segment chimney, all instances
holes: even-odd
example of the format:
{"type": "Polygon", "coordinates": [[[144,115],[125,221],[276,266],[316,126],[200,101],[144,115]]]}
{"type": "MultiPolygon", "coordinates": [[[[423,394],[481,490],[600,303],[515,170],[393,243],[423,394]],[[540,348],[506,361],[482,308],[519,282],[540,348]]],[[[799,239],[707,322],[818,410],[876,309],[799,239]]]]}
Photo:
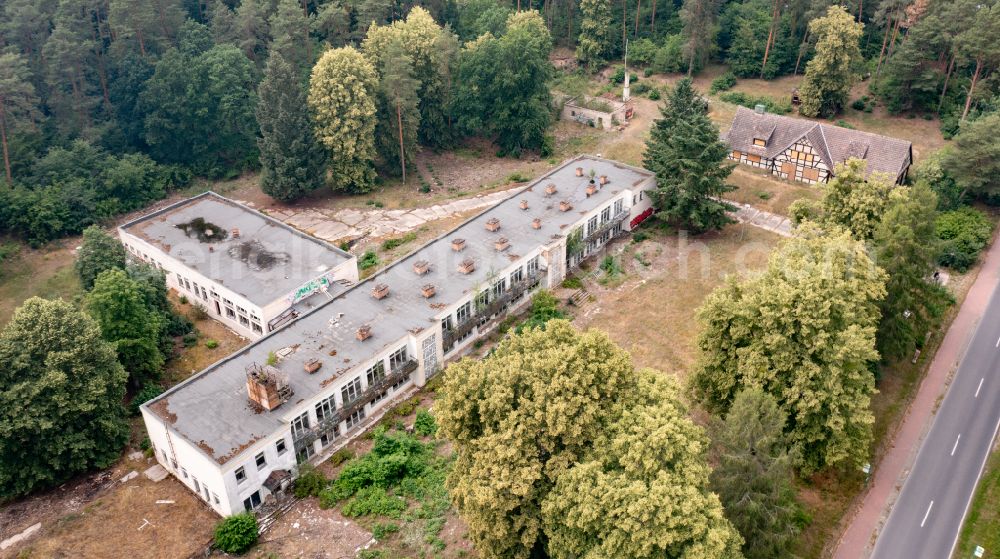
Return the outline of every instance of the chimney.
{"type": "Polygon", "coordinates": [[[532,228],[537,230],[541,228],[542,224],[541,219],[539,218],[534,218],[532,222],[532,228]]]}
{"type": "Polygon", "coordinates": [[[599,179],[601,187],[602,186],[608,184],[609,180],[608,176],[606,175],[600,175],[599,179]]]}
{"type": "Polygon", "coordinates": [[[458,268],[458,271],[463,274],[468,274],[472,273],[475,269],[475,262],[472,258],[467,258],[461,262],[458,268]]]}
{"type": "Polygon", "coordinates": [[[492,232],[496,232],[500,227],[500,220],[494,216],[485,222],[485,228],[492,232]]]}
{"type": "Polygon", "coordinates": [[[246,386],[249,398],[252,402],[269,411],[273,410],[289,399],[293,393],[288,383],[288,377],[270,365],[260,365],[254,362],[246,368],[246,386]]]}
{"type": "MultiPolygon", "coordinates": [[[[552,195],[556,193],[557,189],[555,183],[550,183],[546,186],[545,193],[547,195],[552,195]]],[[[581,168],[577,170],[582,173],[582,168],[581,168]]]]}
{"type": "Polygon", "coordinates": [[[520,201],[520,208],[523,210],[527,210],[529,206],[528,202],[525,198],[520,201]]]}
{"type": "Polygon", "coordinates": [[[240,238],[240,229],[238,228],[232,228],[231,231],[231,237],[235,239],[240,238]]]}
{"type": "Polygon", "coordinates": [[[430,298],[434,296],[436,289],[433,284],[425,284],[422,288],[422,295],[426,298],[430,298]]]}
{"type": "Polygon", "coordinates": [[[384,283],[378,283],[373,287],[372,292],[372,296],[376,299],[380,300],[388,296],[389,292],[389,286],[384,283]]]}
{"type": "Polygon", "coordinates": [[[495,249],[501,252],[507,249],[510,245],[509,240],[505,237],[501,237],[495,241],[495,249]]]}
{"type": "Polygon", "coordinates": [[[357,329],[356,333],[356,337],[358,341],[363,341],[371,337],[371,325],[362,325],[357,329]]]}
{"type": "Polygon", "coordinates": [[[451,246],[452,250],[457,252],[462,251],[465,247],[466,243],[465,239],[461,238],[454,238],[451,242],[451,246]]]}
{"type": "Polygon", "coordinates": [[[578,167],[575,169],[575,173],[577,177],[582,177],[584,173],[584,171],[582,167],[578,167]]]}
{"type": "Polygon", "coordinates": [[[586,188],[586,196],[589,197],[596,193],[597,191],[597,186],[593,184],[589,184],[586,188]]]}
{"type": "Polygon", "coordinates": [[[413,267],[414,272],[418,275],[422,275],[426,274],[429,270],[429,262],[425,260],[421,260],[414,262],[413,267]]]}
{"type": "Polygon", "coordinates": [[[572,204],[567,200],[564,200],[560,202],[559,207],[560,211],[565,212],[569,211],[573,208],[572,204]]]}
{"type": "Polygon", "coordinates": [[[309,374],[313,374],[321,368],[322,364],[319,360],[309,360],[304,365],[304,370],[309,374]]]}

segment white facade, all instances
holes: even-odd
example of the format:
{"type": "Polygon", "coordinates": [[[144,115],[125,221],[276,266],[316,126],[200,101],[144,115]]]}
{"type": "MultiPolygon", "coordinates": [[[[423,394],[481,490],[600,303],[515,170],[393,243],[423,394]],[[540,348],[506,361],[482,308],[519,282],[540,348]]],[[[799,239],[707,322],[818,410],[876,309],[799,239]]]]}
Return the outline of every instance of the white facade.
{"type": "MultiPolygon", "coordinates": [[[[341,370],[318,390],[307,394],[296,392],[289,402],[265,413],[279,419],[270,433],[254,432],[253,440],[223,457],[203,441],[195,442],[177,432],[165,399],[154,400],[141,408],[157,460],[198,494],[220,515],[235,514],[265,501],[272,492],[263,484],[272,472],[283,471],[294,477],[299,463],[320,461],[355,437],[365,427],[377,420],[387,409],[422,385],[448,362],[461,356],[473,342],[493,330],[501,320],[528,304],[535,289],[556,287],[579,260],[579,254],[566,256],[567,234],[553,239],[546,234],[546,241],[534,247],[523,246],[517,255],[510,255],[504,268],[492,267],[487,280],[451,300],[435,300],[433,308],[438,309],[423,329],[411,329],[396,340],[380,340],[365,359],[352,359],[350,368],[341,370]]],[[[650,199],[644,192],[656,184],[650,174],[646,180],[615,190],[586,212],[568,211],[559,215],[575,219],[564,231],[580,230],[583,257],[596,253],[614,238],[629,231],[651,214],[650,199]]],[[[349,310],[336,299],[301,320],[319,324],[319,315],[333,322],[349,310]]],[[[269,350],[277,336],[299,340],[313,335],[314,327],[304,327],[300,336],[291,335],[299,322],[256,343],[269,350]]],[[[287,358],[289,373],[303,374],[292,365],[295,349],[274,365],[280,369],[287,358]]],[[[253,347],[229,359],[248,360],[253,347]]],[[[211,368],[184,383],[193,383],[214,372],[211,368]]],[[[368,280],[351,290],[370,289],[368,280]]],[[[323,341],[322,354],[330,352],[328,342],[323,341]]],[[[366,297],[372,307],[384,304],[366,297]]],[[[220,423],[219,429],[230,428],[220,423]]]]}

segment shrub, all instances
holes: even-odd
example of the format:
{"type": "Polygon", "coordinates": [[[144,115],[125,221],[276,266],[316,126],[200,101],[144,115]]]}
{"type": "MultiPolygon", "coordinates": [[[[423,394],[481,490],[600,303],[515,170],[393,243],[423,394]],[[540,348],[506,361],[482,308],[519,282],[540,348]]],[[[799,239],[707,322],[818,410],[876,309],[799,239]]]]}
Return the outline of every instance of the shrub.
{"type": "Polygon", "coordinates": [[[227,553],[241,554],[254,545],[258,537],[258,526],[257,521],[253,514],[246,512],[225,518],[217,524],[214,535],[216,547],[227,553]]]}
{"type": "Polygon", "coordinates": [[[332,454],[329,460],[330,464],[335,467],[355,457],[355,453],[352,449],[344,447],[340,449],[332,454]]]}
{"type": "Polygon", "coordinates": [[[640,243],[648,239],[650,235],[644,231],[639,231],[634,233],[631,240],[635,243],[640,243]]]}
{"type": "Polygon", "coordinates": [[[610,278],[617,278],[622,272],[621,266],[613,256],[608,255],[603,260],[600,267],[607,275],[610,278]]]}
{"type": "Polygon", "coordinates": [[[377,255],[374,250],[367,250],[362,256],[359,260],[358,265],[361,270],[364,270],[375,267],[379,261],[377,255]]]}
{"type": "Polygon", "coordinates": [[[416,434],[426,437],[432,436],[436,434],[438,427],[432,414],[428,410],[422,409],[417,412],[414,424],[414,430],[416,434]]]}
{"type": "Polygon", "coordinates": [[[530,178],[524,175],[519,172],[515,172],[510,174],[506,177],[506,181],[510,183],[517,183],[526,182],[530,180],[530,178]]]}
{"type": "Polygon", "coordinates": [[[382,540],[386,535],[400,531],[399,530],[399,526],[394,523],[378,523],[373,527],[372,534],[376,540],[382,540]]]}
{"type": "Polygon", "coordinates": [[[662,73],[671,73],[678,72],[685,67],[685,62],[683,54],[683,39],[680,33],[676,33],[667,37],[663,45],[657,51],[653,60],[652,67],[655,72],[662,73]]]}
{"type": "Polygon", "coordinates": [[[182,304],[186,304],[188,303],[188,299],[186,296],[182,295],[179,298],[179,302],[182,304]]]}
{"type": "Polygon", "coordinates": [[[406,508],[406,503],[403,499],[388,494],[384,488],[376,486],[360,488],[353,499],[342,508],[342,512],[345,516],[354,518],[371,514],[393,518],[400,518],[401,514],[406,508]]]}
{"type": "Polygon", "coordinates": [[[205,342],[205,346],[209,349],[213,349],[217,348],[219,344],[216,340],[210,339],[205,342]]]}
{"type": "Polygon", "coordinates": [[[709,93],[713,94],[728,90],[737,84],[737,77],[731,72],[726,72],[726,73],[714,79],[711,83],[709,93]]]}
{"type": "Polygon", "coordinates": [[[199,321],[208,319],[209,315],[206,309],[203,305],[197,303],[193,305],[192,311],[192,315],[194,319],[199,321]]]}
{"type": "Polygon", "coordinates": [[[862,98],[856,100],[852,102],[851,107],[856,110],[861,111],[865,109],[866,105],[866,101],[862,98]]]}
{"type": "Polygon", "coordinates": [[[944,243],[943,249],[938,262],[943,265],[964,272],[977,261],[980,253],[989,241],[992,234],[992,224],[988,217],[980,211],[968,207],[964,207],[959,209],[940,213],[936,220],[936,229],[937,235],[944,243]]]}
{"type": "Polygon", "coordinates": [[[186,347],[191,347],[197,344],[198,337],[197,334],[192,332],[192,333],[185,334],[182,338],[183,345],[186,347]]]}
{"type": "Polygon", "coordinates": [[[660,91],[657,89],[653,89],[648,93],[648,98],[655,101],[660,99],[661,97],[660,91]]]}
{"type": "Polygon", "coordinates": [[[383,242],[381,246],[382,250],[391,250],[409,242],[416,240],[417,236],[415,232],[410,232],[401,237],[388,239],[383,242]]]}
{"type": "Polygon", "coordinates": [[[650,67],[648,67],[643,70],[643,76],[645,77],[649,77],[653,75],[653,69],[650,67]]]}
{"type": "Polygon", "coordinates": [[[341,241],[338,245],[339,249],[346,252],[350,250],[351,246],[351,242],[344,240],[346,241],[341,241]]]}
{"type": "Polygon", "coordinates": [[[631,93],[637,95],[641,95],[653,89],[648,83],[643,82],[637,84],[633,87],[631,87],[631,93]]]}
{"type": "Polygon", "coordinates": [[[573,289],[581,289],[583,286],[582,281],[579,277],[571,276],[564,279],[561,284],[562,288],[573,289]]]}
{"type": "Polygon", "coordinates": [[[656,55],[658,48],[656,44],[651,40],[647,38],[642,38],[630,42],[628,51],[629,59],[639,65],[652,63],[656,55]]]}
{"type": "Polygon", "coordinates": [[[718,97],[723,101],[743,106],[752,109],[759,105],[764,105],[766,111],[778,114],[786,114],[792,111],[790,101],[783,99],[779,101],[765,96],[754,96],[741,92],[725,92],[718,97]]]}
{"type": "Polygon", "coordinates": [[[157,397],[163,393],[163,388],[156,384],[151,383],[145,385],[136,393],[131,402],[129,407],[133,414],[139,414],[139,407],[146,402],[157,397]]]}
{"type": "Polygon", "coordinates": [[[838,119],[835,123],[835,125],[843,128],[850,129],[855,129],[855,127],[842,119],[838,119]]]}
{"type": "Polygon", "coordinates": [[[431,192],[431,187],[429,183],[423,182],[422,182],[420,187],[419,188],[419,192],[422,193],[426,194],[431,192]]]}
{"type": "Polygon", "coordinates": [[[305,463],[300,468],[299,474],[294,483],[294,493],[297,498],[303,498],[311,496],[318,496],[323,489],[327,486],[329,482],[325,476],[311,464],[305,463]]]}

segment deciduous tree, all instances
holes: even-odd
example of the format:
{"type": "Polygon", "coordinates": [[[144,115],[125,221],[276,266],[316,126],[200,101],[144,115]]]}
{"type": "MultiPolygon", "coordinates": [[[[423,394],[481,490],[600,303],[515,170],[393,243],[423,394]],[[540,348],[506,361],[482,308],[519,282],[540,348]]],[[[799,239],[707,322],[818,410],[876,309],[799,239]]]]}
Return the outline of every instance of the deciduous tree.
{"type": "Polygon", "coordinates": [[[610,23],[613,19],[610,0],[580,0],[580,7],[581,16],[580,33],[577,44],[576,57],[592,69],[596,69],[610,52],[613,44],[613,32],[610,23]]]}
{"type": "Polygon", "coordinates": [[[316,139],[328,149],[333,182],[336,188],[358,193],[367,192],[372,187],[375,177],[373,160],[376,154],[374,139],[376,108],[375,97],[378,80],[373,66],[364,56],[352,47],[344,47],[326,51],[313,68],[308,99],[309,104],[314,112],[316,139]]]}
{"type": "Polygon", "coordinates": [[[838,113],[847,102],[850,90],[856,80],[856,66],[862,59],[859,47],[859,43],[864,24],[856,23],[851,15],[841,6],[831,6],[825,16],[814,20],[809,25],[809,31],[817,40],[814,56],[807,65],[802,85],[799,91],[802,101],[800,112],[807,116],[831,116],[838,113]]]}
{"type": "Polygon", "coordinates": [[[113,346],[102,339],[99,327],[95,321],[63,300],[49,301],[34,297],[23,303],[0,333],[0,495],[7,498],[23,495],[35,490],[56,485],[76,474],[94,468],[103,468],[114,462],[128,439],[129,432],[122,403],[125,393],[126,373],[116,358],[113,346]]]}
{"type": "Polygon", "coordinates": [[[771,255],[767,269],[759,276],[741,281],[731,278],[708,297],[697,314],[704,327],[698,341],[703,354],[693,378],[694,391],[710,409],[726,413],[738,392],[748,386],[758,386],[774,397],[788,418],[787,436],[800,468],[807,474],[835,464],[862,465],[867,459],[874,419],[869,404],[875,380],[868,366],[878,359],[874,338],[880,314],[878,305],[885,296],[885,273],[870,260],[864,245],[846,232],[827,234],[803,231],[800,237],[787,240],[771,255]]]}
{"type": "Polygon", "coordinates": [[[77,252],[77,258],[75,262],[75,269],[80,279],[81,285],[87,292],[91,290],[98,275],[104,271],[112,269],[124,269],[126,265],[126,252],[120,241],[97,226],[91,226],[83,231],[83,240],[80,248],[77,252]]]}

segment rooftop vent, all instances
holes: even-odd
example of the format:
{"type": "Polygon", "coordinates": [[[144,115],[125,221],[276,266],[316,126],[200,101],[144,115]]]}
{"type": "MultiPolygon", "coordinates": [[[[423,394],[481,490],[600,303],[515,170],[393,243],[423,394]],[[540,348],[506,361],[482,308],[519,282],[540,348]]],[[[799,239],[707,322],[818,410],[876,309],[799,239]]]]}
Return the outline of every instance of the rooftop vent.
{"type": "Polygon", "coordinates": [[[461,238],[456,238],[451,240],[451,246],[453,251],[462,251],[465,247],[466,243],[465,239],[461,238]]]}
{"type": "Polygon", "coordinates": [[[532,228],[537,230],[541,228],[542,224],[542,222],[540,218],[534,218],[532,222],[532,228]]]}
{"type": "Polygon", "coordinates": [[[584,171],[582,167],[578,167],[575,169],[575,173],[577,177],[581,177],[584,175],[584,171]]]}
{"type": "Polygon", "coordinates": [[[356,337],[358,341],[363,341],[371,337],[371,325],[362,325],[357,329],[356,333],[356,337]]]}
{"type": "Polygon", "coordinates": [[[529,206],[528,202],[525,198],[520,201],[520,208],[523,210],[527,210],[529,206]]]}
{"type": "Polygon", "coordinates": [[[601,186],[608,184],[609,180],[609,179],[607,175],[600,175],[599,179],[600,183],[601,186]]]}
{"type": "Polygon", "coordinates": [[[499,230],[500,226],[500,220],[494,216],[485,222],[485,228],[492,232],[499,230]]]}
{"type": "Polygon", "coordinates": [[[246,367],[246,383],[249,399],[266,410],[273,410],[289,399],[293,393],[288,381],[288,377],[270,365],[261,365],[254,363],[246,367]]]}
{"type": "Polygon", "coordinates": [[[319,370],[323,364],[318,360],[313,360],[307,361],[304,365],[304,369],[307,373],[312,374],[319,370]]]}
{"type": "Polygon", "coordinates": [[[458,267],[458,271],[463,274],[468,274],[472,273],[475,269],[475,262],[472,258],[467,258],[460,263],[458,267]]]}
{"type": "Polygon", "coordinates": [[[548,195],[552,195],[556,193],[557,189],[555,183],[550,183],[546,186],[545,190],[545,194],[548,195]]]}
{"type": "Polygon", "coordinates": [[[509,248],[510,244],[509,240],[505,237],[501,237],[495,241],[495,249],[498,251],[503,251],[509,248]]]}
{"type": "Polygon", "coordinates": [[[418,275],[422,275],[426,274],[429,270],[430,265],[428,261],[424,260],[421,260],[414,262],[413,267],[414,272],[418,275]]]}
{"type": "Polygon", "coordinates": [[[436,289],[433,284],[426,284],[422,286],[422,295],[426,298],[430,298],[434,296],[436,289]]]}
{"type": "Polygon", "coordinates": [[[376,299],[382,299],[388,296],[389,292],[389,285],[382,283],[378,283],[373,287],[372,292],[372,296],[376,299]]]}
{"type": "Polygon", "coordinates": [[[240,238],[240,229],[238,228],[232,228],[231,231],[231,235],[234,239],[236,238],[240,238]]]}
{"type": "Polygon", "coordinates": [[[595,184],[591,183],[586,188],[586,196],[589,197],[593,195],[597,192],[597,187],[595,184]]]}
{"type": "Polygon", "coordinates": [[[559,207],[560,211],[565,212],[569,211],[573,208],[572,204],[567,200],[564,200],[560,202],[559,207]]]}

